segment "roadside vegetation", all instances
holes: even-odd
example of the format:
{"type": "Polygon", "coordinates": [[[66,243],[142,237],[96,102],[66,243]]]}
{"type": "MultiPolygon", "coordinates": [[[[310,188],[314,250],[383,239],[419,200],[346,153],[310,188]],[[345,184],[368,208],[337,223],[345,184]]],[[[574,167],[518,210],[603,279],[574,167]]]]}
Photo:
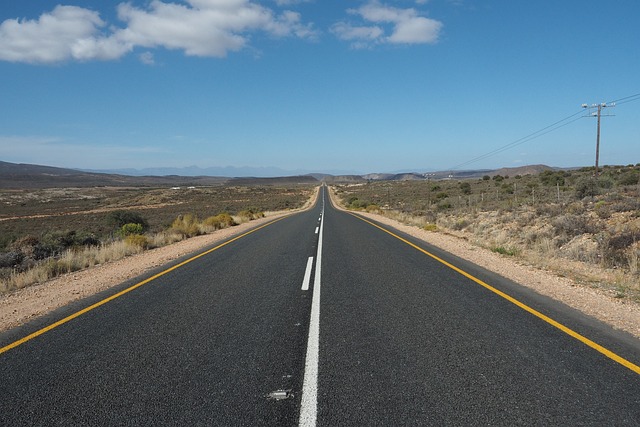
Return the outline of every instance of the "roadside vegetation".
{"type": "MultiPolygon", "coordinates": [[[[147,197],[156,190],[140,191],[137,209],[117,209],[122,202],[119,197],[102,199],[103,208],[93,212],[82,212],[69,205],[63,213],[42,216],[48,209],[39,209],[30,192],[21,192],[25,197],[16,200],[15,192],[9,194],[19,204],[32,204],[29,213],[4,219],[0,216],[0,224],[11,231],[2,235],[0,242],[0,293],[6,292],[46,281],[57,276],[113,261],[151,249],[160,247],[199,235],[206,234],[264,217],[265,211],[282,210],[301,207],[311,196],[311,187],[294,188],[251,188],[233,189],[233,203],[216,196],[216,191],[201,190],[210,198],[193,197],[191,207],[187,202],[168,205],[164,202],[159,202],[157,207],[150,206],[147,197]],[[230,204],[237,208],[234,212],[220,211],[213,215],[202,215],[216,206],[229,207],[230,204]],[[176,215],[167,222],[167,211],[175,212],[176,208],[195,208],[176,215]],[[50,226],[58,222],[68,226],[59,229],[50,226]],[[254,206],[260,203],[260,207],[246,207],[249,203],[254,206]],[[193,199],[200,200],[200,203],[193,203],[193,199]],[[115,207],[105,209],[104,205],[115,207]]],[[[46,199],[38,201],[46,208],[49,203],[46,199]]],[[[4,200],[10,199],[4,194],[4,200]]]]}
{"type": "Polygon", "coordinates": [[[538,174],[521,176],[485,176],[480,179],[462,180],[374,182],[336,186],[335,192],[349,209],[373,212],[431,231],[451,234],[468,240],[477,245],[515,259],[571,278],[588,286],[607,290],[616,297],[640,302],[640,165],[604,167],[596,179],[593,167],[576,170],[548,170],[538,174]]]}

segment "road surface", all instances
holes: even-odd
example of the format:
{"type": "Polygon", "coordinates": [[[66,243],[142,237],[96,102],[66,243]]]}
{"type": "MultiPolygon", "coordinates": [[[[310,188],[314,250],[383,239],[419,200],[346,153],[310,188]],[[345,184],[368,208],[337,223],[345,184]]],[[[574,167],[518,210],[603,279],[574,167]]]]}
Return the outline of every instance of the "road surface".
{"type": "Polygon", "coordinates": [[[267,426],[534,425],[640,425],[640,345],[637,340],[505,279],[398,232],[332,208],[324,188],[314,209],[281,219],[201,253],[70,306],[0,336],[0,425],[172,425],[267,426]]]}

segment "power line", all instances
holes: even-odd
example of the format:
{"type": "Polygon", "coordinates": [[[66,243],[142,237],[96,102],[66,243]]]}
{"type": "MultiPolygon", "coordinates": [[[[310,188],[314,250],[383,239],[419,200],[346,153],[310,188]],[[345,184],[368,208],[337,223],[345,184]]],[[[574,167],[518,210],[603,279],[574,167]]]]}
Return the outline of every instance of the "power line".
{"type": "MultiPolygon", "coordinates": [[[[453,171],[468,165],[487,158],[525,143],[554,131],[572,123],[583,117],[584,116],[573,118],[583,113],[583,109],[554,123],[544,127],[539,130],[528,135],[496,149],[450,168],[448,170],[453,171]]],[[[610,102],[604,103],[604,105],[611,106],[619,105],[635,101],[640,100],[640,93],[628,96],[610,102]]]]}
{"type": "Polygon", "coordinates": [[[628,96],[609,102],[605,103],[607,104],[622,104],[635,101],[640,99],[640,93],[637,94],[628,96]]]}
{"type": "Polygon", "coordinates": [[[583,109],[575,113],[560,120],[526,136],[516,140],[501,147],[453,167],[448,170],[456,170],[464,166],[471,164],[512,148],[530,141],[534,139],[556,130],[573,122],[579,120],[582,116],[576,118],[568,122],[565,121],[573,118],[578,115],[583,114],[583,109]]]}

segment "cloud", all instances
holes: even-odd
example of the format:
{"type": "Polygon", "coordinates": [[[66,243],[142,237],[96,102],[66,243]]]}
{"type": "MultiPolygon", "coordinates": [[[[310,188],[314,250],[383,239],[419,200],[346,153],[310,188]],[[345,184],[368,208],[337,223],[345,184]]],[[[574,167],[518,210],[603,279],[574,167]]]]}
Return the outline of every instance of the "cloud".
{"type": "Polygon", "coordinates": [[[0,24],[0,60],[15,62],[40,63],[53,63],[73,59],[77,60],[100,59],[105,60],[118,58],[128,51],[131,47],[110,37],[105,37],[101,32],[101,28],[105,27],[105,23],[101,20],[97,12],[73,6],[57,6],[49,13],[42,14],[38,20],[7,20],[0,24]]]}
{"type": "Polygon", "coordinates": [[[139,58],[142,63],[146,65],[155,65],[155,61],[154,56],[152,52],[146,51],[148,52],[144,52],[139,55],[139,58]]]}
{"type": "Polygon", "coordinates": [[[347,13],[360,17],[365,21],[364,25],[339,22],[332,26],[331,31],[340,39],[352,42],[352,47],[369,47],[373,45],[382,43],[397,44],[432,44],[437,42],[443,25],[440,21],[421,16],[417,10],[413,8],[403,9],[384,5],[375,0],[373,0],[357,9],[350,9],[347,13]],[[385,25],[391,28],[390,35],[386,35],[381,25],[385,25]]]}
{"type": "Polygon", "coordinates": [[[71,60],[112,60],[123,56],[137,47],[182,50],[186,55],[197,56],[225,57],[228,52],[241,50],[249,44],[251,33],[260,31],[274,37],[285,37],[314,38],[316,33],[311,24],[302,24],[299,13],[287,11],[277,14],[272,10],[248,0],[188,0],[184,3],[174,3],[152,0],[146,8],[136,7],[130,3],[122,3],[117,6],[118,19],[126,25],[122,28],[109,27],[109,34],[103,31],[107,26],[96,11],[74,6],[57,6],[50,12],[42,14],[38,20],[8,20],[0,24],[0,60],[33,63],[53,63],[71,60]]]}
{"type": "Polygon", "coordinates": [[[380,38],[384,33],[383,29],[377,26],[354,26],[341,22],[339,22],[332,27],[332,31],[340,38],[344,40],[375,40],[380,38]]]}
{"type": "Polygon", "coordinates": [[[314,0],[275,0],[276,4],[281,7],[284,6],[288,6],[300,4],[305,3],[309,3],[313,1],[314,0]]]}

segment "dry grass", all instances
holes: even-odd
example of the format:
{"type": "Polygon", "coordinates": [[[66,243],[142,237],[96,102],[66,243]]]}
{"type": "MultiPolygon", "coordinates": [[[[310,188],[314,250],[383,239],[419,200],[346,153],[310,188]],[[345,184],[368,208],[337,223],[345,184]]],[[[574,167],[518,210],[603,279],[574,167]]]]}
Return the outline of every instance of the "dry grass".
{"type": "MultiPolygon", "coordinates": [[[[192,237],[213,232],[217,230],[233,226],[239,223],[226,212],[201,221],[193,214],[179,215],[167,230],[160,232],[146,235],[140,234],[131,234],[116,240],[96,246],[91,246],[68,249],[59,256],[49,258],[36,262],[29,268],[24,271],[14,270],[8,277],[0,278],[0,293],[6,292],[44,282],[60,275],[78,271],[93,266],[119,260],[131,255],[150,249],[165,246],[192,237]]],[[[263,212],[253,212],[249,215],[244,215],[240,217],[243,223],[265,216],[263,212]]]]}
{"type": "Polygon", "coordinates": [[[136,242],[127,239],[115,241],[96,247],[88,247],[77,250],[67,250],[60,257],[47,259],[39,262],[31,268],[23,272],[14,272],[7,278],[0,280],[0,293],[9,291],[44,282],[59,275],[66,274],[96,265],[118,260],[130,255],[142,252],[146,247],[136,242]]]}

